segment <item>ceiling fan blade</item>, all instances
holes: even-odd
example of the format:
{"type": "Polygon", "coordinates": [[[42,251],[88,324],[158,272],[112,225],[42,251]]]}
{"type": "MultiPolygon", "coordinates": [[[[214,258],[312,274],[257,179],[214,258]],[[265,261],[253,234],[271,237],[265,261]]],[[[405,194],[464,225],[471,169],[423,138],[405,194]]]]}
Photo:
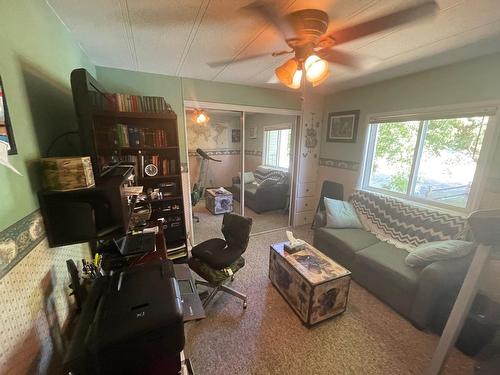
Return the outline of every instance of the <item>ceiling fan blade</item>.
{"type": "Polygon", "coordinates": [[[269,22],[277,29],[278,29],[285,39],[290,39],[296,37],[296,33],[295,29],[288,19],[280,14],[274,5],[260,0],[255,1],[244,7],[242,9],[250,11],[256,13],[268,22],[269,22]]]}
{"type": "Polygon", "coordinates": [[[322,49],[315,52],[321,58],[330,62],[350,67],[351,68],[359,69],[361,66],[359,59],[352,55],[347,53],[336,50],[330,49],[322,49]]]}
{"type": "Polygon", "coordinates": [[[211,62],[207,63],[210,67],[214,68],[222,66],[225,66],[229,64],[242,62],[258,58],[265,56],[272,56],[274,57],[283,55],[293,53],[293,51],[288,51],[284,50],[282,51],[278,51],[270,53],[263,53],[245,56],[240,58],[228,59],[211,62]]]}
{"type": "Polygon", "coordinates": [[[270,56],[273,54],[271,53],[259,53],[261,54],[257,54],[246,56],[239,58],[231,58],[223,60],[215,61],[207,63],[210,67],[214,68],[228,65],[229,64],[242,62],[258,58],[265,56],[270,56]]]}
{"type": "Polygon", "coordinates": [[[386,30],[408,23],[430,16],[435,15],[439,9],[438,5],[433,1],[427,1],[427,2],[380,17],[338,30],[334,30],[324,37],[333,39],[336,45],[348,42],[371,34],[386,30]]]}

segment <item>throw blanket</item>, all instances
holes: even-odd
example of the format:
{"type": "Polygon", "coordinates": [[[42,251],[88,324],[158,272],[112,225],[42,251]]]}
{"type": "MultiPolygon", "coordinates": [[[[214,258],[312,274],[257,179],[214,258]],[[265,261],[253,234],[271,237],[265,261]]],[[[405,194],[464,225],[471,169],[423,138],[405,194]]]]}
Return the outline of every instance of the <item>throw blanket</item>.
{"type": "Polygon", "coordinates": [[[355,208],[362,223],[366,229],[375,235],[378,239],[392,244],[397,247],[410,251],[419,245],[428,242],[455,239],[465,239],[468,231],[468,223],[465,217],[452,215],[445,213],[414,206],[404,201],[387,196],[365,191],[356,190],[352,195],[350,200],[355,208]]]}
{"type": "Polygon", "coordinates": [[[257,167],[254,173],[255,179],[258,184],[261,184],[265,180],[272,180],[279,184],[284,184],[288,182],[288,172],[260,165],[262,166],[257,167]]]}

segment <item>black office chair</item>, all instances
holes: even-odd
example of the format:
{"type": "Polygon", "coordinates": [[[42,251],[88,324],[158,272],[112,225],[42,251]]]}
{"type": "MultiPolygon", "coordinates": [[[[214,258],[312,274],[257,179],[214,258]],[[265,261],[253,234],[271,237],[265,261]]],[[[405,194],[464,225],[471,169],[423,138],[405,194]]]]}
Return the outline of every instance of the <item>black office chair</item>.
{"type": "Polygon", "coordinates": [[[219,291],[225,292],[243,300],[243,307],[247,308],[247,296],[235,290],[224,284],[228,280],[233,281],[235,273],[244,266],[246,260],[241,256],[245,251],[249,241],[249,237],[252,225],[252,219],[231,213],[226,213],[223,218],[222,229],[221,229],[225,239],[217,238],[210,239],[199,244],[191,249],[192,256],[189,260],[189,267],[205,280],[196,280],[196,284],[207,286],[213,288],[207,297],[203,300],[203,306],[206,307],[219,291]]]}

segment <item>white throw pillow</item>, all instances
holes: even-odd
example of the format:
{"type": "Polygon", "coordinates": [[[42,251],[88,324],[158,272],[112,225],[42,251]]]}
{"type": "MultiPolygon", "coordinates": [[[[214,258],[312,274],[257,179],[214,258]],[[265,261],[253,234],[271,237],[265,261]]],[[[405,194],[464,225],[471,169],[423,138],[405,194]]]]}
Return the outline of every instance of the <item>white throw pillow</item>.
{"type": "Polygon", "coordinates": [[[411,267],[423,267],[433,262],[443,260],[462,257],[468,255],[474,247],[474,243],[470,242],[458,240],[446,240],[444,241],[435,241],[422,244],[417,247],[409,253],[405,260],[406,264],[411,267]]]}
{"type": "Polygon", "coordinates": [[[350,202],[332,199],[324,197],[324,202],[326,210],[327,221],[326,228],[363,228],[354,208],[350,202]]]}
{"type": "Polygon", "coordinates": [[[253,183],[255,181],[255,177],[253,173],[253,172],[249,171],[251,172],[244,172],[244,184],[253,183]]]}

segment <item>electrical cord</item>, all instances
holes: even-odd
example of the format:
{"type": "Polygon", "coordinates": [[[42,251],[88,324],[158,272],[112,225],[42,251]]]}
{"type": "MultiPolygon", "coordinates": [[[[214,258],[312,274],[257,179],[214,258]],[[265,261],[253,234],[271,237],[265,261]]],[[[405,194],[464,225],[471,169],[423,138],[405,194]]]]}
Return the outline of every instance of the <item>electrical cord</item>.
{"type": "Polygon", "coordinates": [[[50,153],[57,142],[58,141],[64,137],[74,134],[78,134],[78,131],[67,131],[69,132],[65,132],[56,137],[50,144],[47,149],[45,155],[47,156],[45,157],[50,157],[50,153]]]}

